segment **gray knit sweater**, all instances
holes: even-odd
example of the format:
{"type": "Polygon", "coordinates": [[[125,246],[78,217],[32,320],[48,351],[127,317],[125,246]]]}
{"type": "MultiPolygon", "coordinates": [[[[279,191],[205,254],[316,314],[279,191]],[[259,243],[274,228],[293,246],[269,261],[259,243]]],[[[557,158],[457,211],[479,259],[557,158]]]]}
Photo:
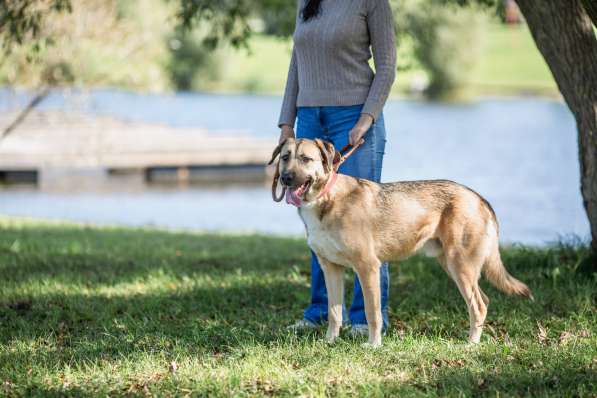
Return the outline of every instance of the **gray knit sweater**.
{"type": "Polygon", "coordinates": [[[376,119],[381,111],[388,96],[395,77],[396,63],[396,51],[393,18],[388,0],[323,0],[319,15],[304,23],[299,14],[306,0],[298,0],[299,13],[293,38],[294,43],[279,123],[294,126],[297,107],[306,106],[342,106],[364,104],[362,113],[366,113],[376,119]],[[372,54],[377,73],[373,72],[368,62],[372,54]]]}

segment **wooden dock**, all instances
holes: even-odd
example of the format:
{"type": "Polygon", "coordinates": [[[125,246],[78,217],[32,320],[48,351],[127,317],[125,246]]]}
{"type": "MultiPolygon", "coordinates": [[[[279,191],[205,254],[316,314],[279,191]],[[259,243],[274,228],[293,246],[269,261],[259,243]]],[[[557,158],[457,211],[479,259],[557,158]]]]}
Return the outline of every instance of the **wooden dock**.
{"type": "MultiPolygon", "coordinates": [[[[245,133],[231,131],[212,134],[202,129],[172,128],[167,126],[121,121],[110,118],[59,112],[44,112],[34,111],[8,136],[0,140],[0,174],[39,173],[45,170],[60,169],[102,169],[112,172],[124,170],[175,170],[177,175],[184,177],[191,170],[197,171],[202,169],[220,172],[230,168],[261,170],[265,174],[265,166],[275,144],[275,138],[266,139],[255,137],[245,133]]],[[[15,118],[16,114],[5,113],[0,115],[0,130],[15,118]]]]}

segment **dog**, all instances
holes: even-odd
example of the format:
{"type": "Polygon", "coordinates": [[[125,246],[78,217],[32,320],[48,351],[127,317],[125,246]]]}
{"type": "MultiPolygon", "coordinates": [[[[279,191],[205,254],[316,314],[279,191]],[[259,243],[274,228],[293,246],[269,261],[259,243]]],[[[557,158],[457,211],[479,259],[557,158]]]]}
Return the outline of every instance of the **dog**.
{"type": "Polygon", "coordinates": [[[468,338],[470,343],[479,343],[489,301],[478,283],[482,271],[489,281],[502,292],[533,298],[527,285],[511,276],[504,267],[499,253],[498,224],[495,213],[488,201],[471,189],[449,180],[430,180],[377,183],[336,173],[334,165],[339,162],[339,154],[331,143],[318,140],[288,138],[280,143],[273,152],[270,165],[278,158],[272,190],[274,198],[279,178],[284,188],[287,202],[296,205],[306,229],[308,244],[315,253],[323,270],[328,297],[328,326],[326,337],[332,343],[338,336],[342,324],[343,284],[343,268],[352,268],[357,274],[363,291],[368,329],[368,345],[375,347],[380,346],[382,325],[380,295],[380,267],[382,262],[404,259],[418,252],[437,258],[440,265],[456,284],[467,305],[470,323],[468,338]]]}

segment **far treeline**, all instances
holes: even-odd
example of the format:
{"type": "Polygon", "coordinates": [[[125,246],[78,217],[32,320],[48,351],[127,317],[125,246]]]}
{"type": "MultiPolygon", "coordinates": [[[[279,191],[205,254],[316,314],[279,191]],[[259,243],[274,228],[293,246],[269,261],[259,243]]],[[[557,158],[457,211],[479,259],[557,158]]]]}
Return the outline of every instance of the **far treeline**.
{"type": "MultiPolygon", "coordinates": [[[[82,0],[70,3],[62,1],[48,2],[25,2],[4,17],[7,42],[14,43],[3,49],[11,52],[0,64],[0,85],[35,88],[44,85],[62,85],[89,87],[113,87],[149,91],[192,91],[279,94],[284,88],[291,47],[290,37],[294,28],[296,5],[294,1],[273,1],[251,4],[254,8],[238,11],[244,18],[224,20],[235,12],[227,2],[213,3],[222,9],[215,14],[207,9],[186,10],[173,0],[82,0]],[[213,14],[201,18],[201,23],[183,17],[200,12],[213,14]],[[18,15],[31,15],[29,20],[18,15]]],[[[433,99],[460,100],[480,94],[523,93],[557,94],[557,88],[544,62],[536,51],[528,30],[523,24],[507,25],[501,22],[510,14],[509,20],[520,20],[516,12],[507,13],[504,6],[498,8],[439,6],[436,0],[392,0],[398,40],[399,77],[392,90],[393,94],[422,94],[433,99]]],[[[183,3],[189,7],[197,7],[198,3],[183,3]]]]}
{"type": "MultiPolygon", "coordinates": [[[[548,66],[566,103],[574,115],[577,122],[581,176],[581,190],[591,229],[592,247],[597,251],[597,38],[595,32],[597,21],[597,3],[593,0],[516,0],[538,49],[548,66]]],[[[258,30],[286,37],[292,32],[296,9],[295,1],[279,0],[242,0],[232,1],[210,0],[171,0],[165,3],[171,10],[177,24],[175,46],[184,46],[185,32],[198,31],[201,36],[201,50],[212,51],[225,43],[237,47],[246,47],[252,34],[258,30]]],[[[0,12],[0,34],[4,55],[14,51],[26,52],[25,62],[35,62],[36,55],[52,44],[67,27],[52,23],[58,21],[67,14],[77,12],[72,0],[49,0],[45,2],[34,0],[4,0],[0,12]]],[[[424,51],[430,51],[421,44],[430,38],[438,38],[436,27],[449,20],[450,10],[472,10],[481,8],[497,14],[502,0],[409,0],[401,1],[391,0],[396,11],[397,35],[401,38],[407,36],[413,40],[414,53],[417,59],[432,77],[427,91],[432,95],[452,90],[454,82],[438,81],[432,65],[425,62],[424,51]],[[449,10],[443,16],[441,10],[449,10]]],[[[126,10],[136,2],[88,0],[95,15],[86,13],[77,20],[75,32],[96,29],[95,20],[107,8],[123,14],[127,12],[144,13],[144,9],[126,10]]],[[[40,77],[40,83],[55,84],[74,79],[78,69],[56,56],[56,63],[40,77]]],[[[107,40],[118,40],[114,33],[131,35],[137,39],[135,26],[118,27],[117,20],[96,33],[107,40]]],[[[139,43],[121,51],[132,54],[144,47],[143,37],[138,37],[139,43]]],[[[464,48],[470,47],[472,42],[462,41],[464,48]]],[[[77,46],[84,46],[86,42],[77,42],[77,46]]],[[[446,63],[453,57],[445,56],[446,63]]],[[[98,57],[102,54],[88,54],[98,57]]]]}

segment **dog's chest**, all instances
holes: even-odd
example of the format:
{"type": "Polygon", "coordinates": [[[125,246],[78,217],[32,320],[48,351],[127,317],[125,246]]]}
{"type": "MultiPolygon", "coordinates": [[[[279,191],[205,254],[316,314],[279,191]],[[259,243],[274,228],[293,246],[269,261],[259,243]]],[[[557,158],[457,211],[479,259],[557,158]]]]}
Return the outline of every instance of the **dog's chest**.
{"type": "Polygon", "coordinates": [[[318,213],[314,208],[302,208],[298,211],[305,225],[307,234],[307,241],[309,246],[318,256],[336,264],[350,267],[351,265],[346,255],[347,248],[338,234],[338,231],[329,227],[326,223],[320,220],[318,213]]]}

